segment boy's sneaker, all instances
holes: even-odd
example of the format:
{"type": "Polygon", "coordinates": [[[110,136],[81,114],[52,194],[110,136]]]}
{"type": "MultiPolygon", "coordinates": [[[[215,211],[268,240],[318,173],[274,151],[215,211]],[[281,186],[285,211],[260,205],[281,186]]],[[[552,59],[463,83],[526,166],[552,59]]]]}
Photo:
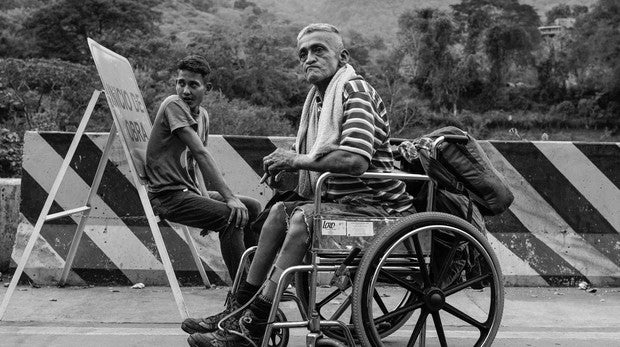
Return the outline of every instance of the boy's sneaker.
{"type": "MultiPolygon", "coordinates": [[[[183,321],[181,325],[182,330],[189,334],[213,332],[218,330],[218,323],[225,317],[240,307],[236,300],[232,299],[230,304],[224,311],[208,317],[202,318],[188,318],[183,321]]],[[[239,314],[231,317],[222,323],[226,329],[239,330],[238,325],[239,314]],[[227,326],[233,326],[232,328],[228,328],[227,326]]]]}

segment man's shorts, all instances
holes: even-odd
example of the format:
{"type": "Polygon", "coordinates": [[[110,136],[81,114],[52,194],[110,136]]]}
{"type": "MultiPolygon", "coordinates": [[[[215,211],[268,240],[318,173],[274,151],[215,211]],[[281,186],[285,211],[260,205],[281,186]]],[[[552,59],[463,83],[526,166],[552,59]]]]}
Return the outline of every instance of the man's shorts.
{"type": "MultiPolygon", "coordinates": [[[[320,208],[319,215],[331,215],[355,217],[403,217],[416,212],[412,206],[409,210],[402,212],[389,213],[381,206],[370,205],[351,200],[350,203],[341,203],[329,202],[321,203],[320,208]]],[[[308,232],[308,244],[312,233],[313,219],[316,214],[314,201],[303,200],[301,201],[289,201],[281,202],[284,206],[287,218],[287,226],[289,226],[290,219],[297,210],[303,212],[308,232]]]]}

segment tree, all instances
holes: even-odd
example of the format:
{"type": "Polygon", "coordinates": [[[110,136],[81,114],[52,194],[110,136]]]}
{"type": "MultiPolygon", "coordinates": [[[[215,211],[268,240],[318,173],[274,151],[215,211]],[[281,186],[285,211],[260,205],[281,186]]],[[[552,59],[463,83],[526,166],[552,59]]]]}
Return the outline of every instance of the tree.
{"type": "Polygon", "coordinates": [[[567,18],[572,17],[572,12],[570,6],[571,5],[563,4],[558,4],[545,13],[546,20],[546,24],[548,25],[552,25],[557,18],[567,18]]]}
{"type": "Polygon", "coordinates": [[[495,25],[489,29],[484,42],[487,54],[491,63],[490,76],[490,82],[492,86],[499,87],[505,85],[505,77],[508,73],[509,63],[517,59],[520,54],[532,52],[532,43],[527,32],[522,27],[515,25],[506,26],[502,25],[495,25]]]}
{"type": "Polygon", "coordinates": [[[588,7],[581,5],[576,5],[570,6],[566,4],[558,4],[545,13],[546,21],[546,25],[553,25],[556,19],[563,18],[576,18],[583,14],[588,13],[588,7]]]}
{"type": "Polygon", "coordinates": [[[208,31],[194,35],[188,47],[190,51],[202,54],[208,59],[212,69],[211,80],[214,87],[224,93],[227,97],[244,99],[256,105],[283,108],[288,108],[302,104],[306,88],[297,70],[298,66],[295,51],[295,39],[297,30],[289,24],[280,22],[267,12],[257,14],[248,14],[235,25],[213,25],[208,31]]]}
{"type": "Polygon", "coordinates": [[[415,107],[414,97],[416,93],[405,77],[402,70],[405,63],[406,54],[402,48],[397,46],[389,51],[378,56],[374,62],[367,67],[365,77],[379,92],[386,107],[387,113],[390,117],[391,130],[393,135],[397,135],[404,131],[414,120],[412,109],[415,107]]]}
{"type": "Polygon", "coordinates": [[[618,32],[620,28],[620,0],[599,0],[590,12],[579,17],[575,24],[575,38],[571,46],[570,61],[570,66],[580,72],[580,82],[586,84],[590,82],[596,90],[610,94],[609,100],[618,100],[620,96],[617,94],[619,89],[617,80],[620,69],[620,36],[618,32]]]}
{"type": "Polygon", "coordinates": [[[23,37],[23,21],[29,16],[33,10],[29,8],[21,7],[19,8],[15,8],[5,11],[0,11],[0,57],[8,57],[21,58],[34,51],[35,44],[29,40],[23,37]]]}
{"type": "Polygon", "coordinates": [[[456,111],[460,95],[466,83],[464,71],[466,64],[464,62],[465,56],[462,45],[458,44],[458,34],[457,27],[451,16],[444,12],[433,9],[423,9],[415,12],[404,13],[399,19],[399,37],[403,52],[411,56],[416,63],[413,73],[413,82],[424,95],[430,99],[432,108],[437,110],[443,106],[451,106],[456,111]]]}
{"type": "Polygon", "coordinates": [[[463,0],[460,4],[452,5],[455,18],[460,24],[461,33],[466,37],[465,53],[474,54],[482,50],[490,60],[489,81],[494,90],[503,85],[509,68],[513,63],[524,64],[531,60],[531,54],[540,42],[541,38],[538,29],[540,25],[540,19],[532,6],[519,4],[517,0],[463,0]]]}
{"type": "Polygon", "coordinates": [[[114,49],[117,42],[132,38],[156,34],[158,30],[156,24],[161,14],[152,10],[153,1],[107,0],[61,0],[44,6],[35,11],[24,23],[25,31],[33,37],[38,47],[36,56],[48,58],[57,58],[73,62],[84,63],[90,62],[90,55],[87,45],[86,37],[91,37],[109,48],[114,49]]]}
{"type": "Polygon", "coordinates": [[[599,0],[591,12],[581,17],[574,26],[578,37],[577,41],[588,48],[590,61],[594,63],[599,63],[610,67],[617,63],[620,53],[620,36],[617,31],[620,29],[620,1],[616,0],[599,0]]]}
{"type": "MultiPolygon", "coordinates": [[[[4,85],[0,89],[0,109],[5,109],[0,114],[0,122],[11,129],[20,131],[27,130],[60,130],[65,131],[77,126],[93,90],[102,88],[93,66],[86,66],[57,60],[37,59],[0,59],[0,79],[4,85]]],[[[95,130],[109,130],[109,121],[105,119],[103,125],[95,130]]],[[[98,117],[93,117],[96,122],[98,117]]],[[[96,123],[91,123],[96,127],[96,123]]]]}
{"type": "Polygon", "coordinates": [[[371,52],[374,50],[384,50],[386,47],[383,39],[377,36],[370,38],[365,37],[360,33],[351,29],[345,36],[345,46],[350,54],[353,65],[366,66],[371,64],[371,52]]]}

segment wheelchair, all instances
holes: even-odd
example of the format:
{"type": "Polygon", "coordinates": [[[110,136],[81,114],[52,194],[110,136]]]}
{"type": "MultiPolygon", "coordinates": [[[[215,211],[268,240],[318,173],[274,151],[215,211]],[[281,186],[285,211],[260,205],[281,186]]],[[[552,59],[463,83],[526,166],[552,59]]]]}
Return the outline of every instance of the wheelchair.
{"type": "MultiPolygon", "coordinates": [[[[504,295],[502,275],[498,260],[485,236],[471,224],[456,216],[434,210],[436,185],[428,175],[399,172],[386,173],[364,173],[361,178],[387,178],[423,182],[427,185],[425,211],[402,217],[347,217],[315,214],[313,225],[312,245],[307,257],[309,264],[294,266],[284,270],[279,281],[262,346],[286,346],[289,338],[288,328],[307,328],[306,346],[383,346],[384,341],[399,345],[407,339],[407,346],[454,345],[456,340],[476,346],[491,346],[499,327],[503,313],[504,295]],[[278,306],[284,300],[295,301],[301,317],[300,321],[288,321],[278,306]],[[294,276],[295,296],[286,290],[289,280],[294,276]]],[[[346,175],[327,172],[318,177],[314,211],[320,211],[320,193],[326,180],[331,177],[346,175]]],[[[431,145],[431,156],[435,156],[437,147],[442,141],[461,142],[468,141],[465,136],[447,135],[435,139],[431,145]]],[[[233,285],[233,292],[238,287],[242,270],[247,267],[249,257],[255,251],[254,247],[246,251],[233,285]]]]}

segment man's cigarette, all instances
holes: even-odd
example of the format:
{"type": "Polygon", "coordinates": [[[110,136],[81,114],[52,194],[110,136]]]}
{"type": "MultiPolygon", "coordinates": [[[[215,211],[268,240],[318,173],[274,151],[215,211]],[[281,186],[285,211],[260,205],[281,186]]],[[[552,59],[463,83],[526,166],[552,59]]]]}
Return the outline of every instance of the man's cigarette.
{"type": "Polygon", "coordinates": [[[259,184],[263,184],[267,179],[269,177],[269,173],[267,172],[265,172],[263,176],[261,178],[259,182],[259,184]]]}

